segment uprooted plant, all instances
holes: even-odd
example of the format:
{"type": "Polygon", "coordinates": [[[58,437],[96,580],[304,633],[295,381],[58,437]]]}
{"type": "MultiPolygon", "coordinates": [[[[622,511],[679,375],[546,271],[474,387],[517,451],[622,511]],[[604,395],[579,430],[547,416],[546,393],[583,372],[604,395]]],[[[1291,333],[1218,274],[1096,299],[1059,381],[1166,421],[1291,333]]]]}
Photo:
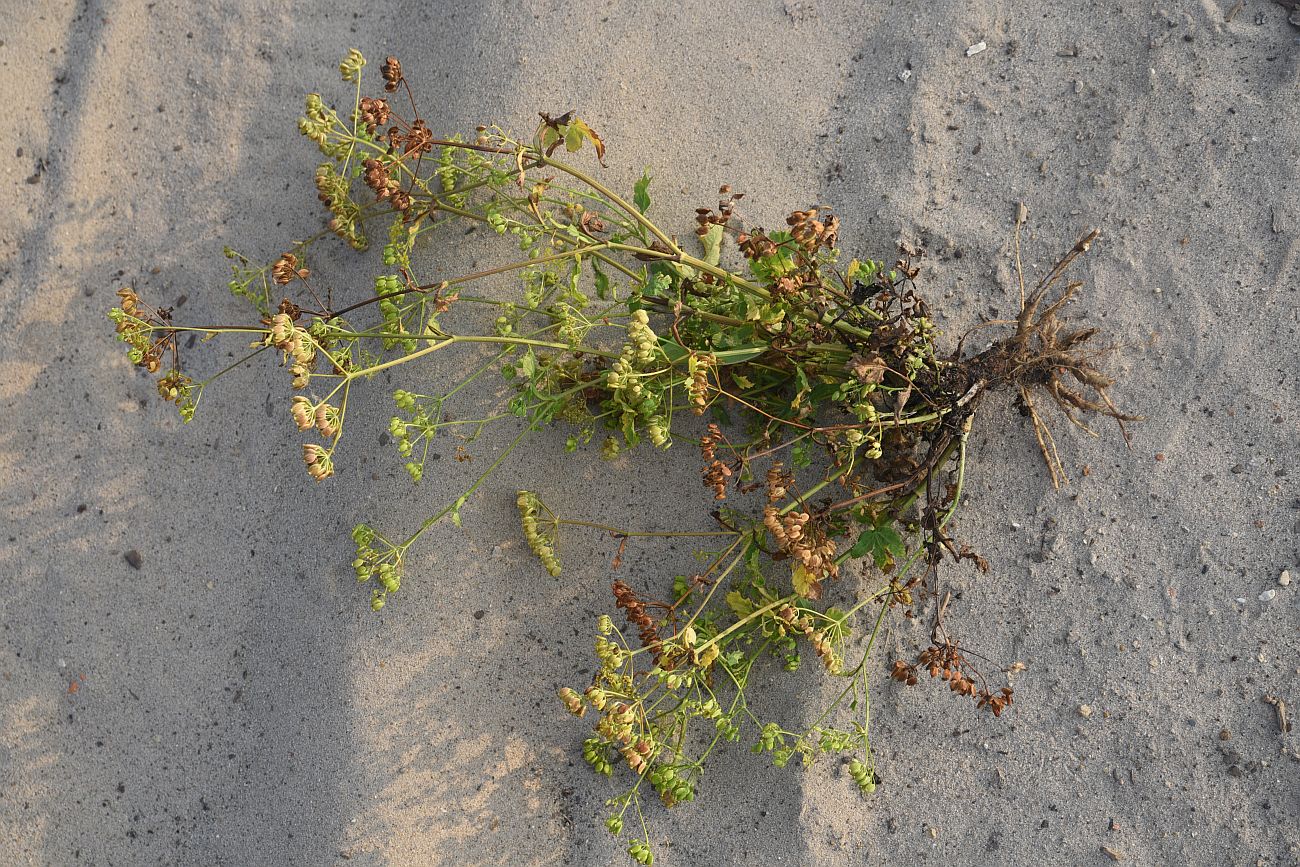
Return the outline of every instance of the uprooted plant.
{"type": "Polygon", "coordinates": [[[915,263],[839,259],[837,218],[813,208],[792,212],[778,231],[750,225],[739,212],[742,195],[723,186],[717,205],[696,210],[693,244],[682,244],[651,218],[648,174],[625,197],[555,154],[606,150],[597,132],[571,113],[542,117],[532,139],[517,139],[498,127],[479,127],[472,140],[434,138],[398,60],[383,63],[384,96],[362,96],[362,56],[353,50],[339,68],[356,87],[352,109],[341,114],[312,93],[298,125],[327,158],[314,173],[318,196],[330,213],[329,233],[293,245],[265,268],[232,251],[232,291],[256,305],[261,321],[231,326],[185,325],[124,289],[111,316],[135,363],[159,374],[158,391],[190,420],[206,388],[232,367],[196,381],[181,363],[181,337],[232,335],[253,342],[247,357],[278,357],[293,386],[286,413],[310,438],[301,451],[307,471],[320,482],[333,474],[353,392],[377,374],[458,346],[486,354],[470,374],[440,393],[394,392],[397,411],[388,431],[412,478],[420,483],[435,437],[472,441],[488,424],[510,426],[516,435],[473,483],[404,537],[366,524],[356,527],[354,569],[377,611],[400,589],[407,551],[443,517],[459,524],[465,502],[530,434],[563,424],[569,451],[609,457],[642,444],[668,449],[675,436],[697,438],[706,493],[717,501],[712,526],[674,533],[622,528],[557,515],[532,490],[519,491],[517,504],[528,544],[550,574],[558,576],[564,528],[595,528],[619,540],[615,569],[626,545],[671,537],[698,539],[699,571],[651,582],[613,581],[613,611],[594,624],[599,670],[584,690],[560,690],[569,711],[596,719],[582,756],[600,774],[626,764],[628,789],[611,800],[607,828],[616,835],[636,816],[628,853],[643,864],[652,862],[642,804],[650,789],[668,806],[693,799],[707,760],[718,745],[746,737],[779,765],[829,752],[849,754],[848,773],[866,794],[878,783],[869,738],[871,652],[889,612],[932,616],[931,643],[888,669],[893,679],[911,685],[928,675],[997,717],[1012,703],[1012,688],[991,681],[949,631],[937,572],[945,557],[988,565],[949,533],[962,496],[968,440],[980,405],[994,391],[1015,391],[1057,485],[1065,475],[1040,407],[1048,401],[1082,429],[1089,415],[1129,420],[1112,404],[1091,329],[1070,327],[1061,314],[1080,284],[1062,282],[1063,272],[1098,236],[1090,231],[1028,292],[1006,335],[981,352],[939,351],[928,307],[914,289],[915,263]],[[770,677],[757,671],[765,657],[793,670],[808,650],[841,685],[837,697],[806,726],[786,727],[752,713],[747,695],[770,677]],[[331,232],[363,251],[376,224],[383,224],[382,266],[371,291],[337,304],[309,268],[312,246],[331,232]],[[520,250],[517,260],[460,276],[421,280],[418,250],[461,236],[440,231],[447,224],[482,225],[520,250]],[[504,403],[461,417],[446,408],[471,382],[492,371],[503,375],[512,388],[504,403]],[[510,300],[467,294],[469,286],[508,277],[523,285],[510,300]],[[832,584],[852,567],[856,580],[832,584]]]}

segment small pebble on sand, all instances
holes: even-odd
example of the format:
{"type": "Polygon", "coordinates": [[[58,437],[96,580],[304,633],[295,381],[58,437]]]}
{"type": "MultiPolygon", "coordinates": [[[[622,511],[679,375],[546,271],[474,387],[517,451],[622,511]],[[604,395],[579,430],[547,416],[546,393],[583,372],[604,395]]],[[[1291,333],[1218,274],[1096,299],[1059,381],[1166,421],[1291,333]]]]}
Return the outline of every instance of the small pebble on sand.
{"type": "Polygon", "coordinates": [[[1078,713],[1082,718],[1089,718],[1093,712],[1092,706],[1085,704],[1079,706],[1078,713]]]}
{"type": "Polygon", "coordinates": [[[1273,589],[1270,589],[1259,594],[1258,599],[1262,602],[1270,602],[1275,598],[1277,591],[1273,589]]]}
{"type": "Polygon", "coordinates": [[[1288,586],[1291,582],[1291,576],[1289,570],[1283,570],[1278,578],[1278,584],[1282,586],[1288,586]]]}
{"type": "Polygon", "coordinates": [[[988,45],[983,41],[982,41],[970,46],[966,51],[966,56],[970,57],[980,53],[986,50],[988,45]]]}
{"type": "Polygon", "coordinates": [[[143,557],[137,549],[131,549],[124,554],[124,558],[131,567],[137,570],[141,569],[143,557]]]}

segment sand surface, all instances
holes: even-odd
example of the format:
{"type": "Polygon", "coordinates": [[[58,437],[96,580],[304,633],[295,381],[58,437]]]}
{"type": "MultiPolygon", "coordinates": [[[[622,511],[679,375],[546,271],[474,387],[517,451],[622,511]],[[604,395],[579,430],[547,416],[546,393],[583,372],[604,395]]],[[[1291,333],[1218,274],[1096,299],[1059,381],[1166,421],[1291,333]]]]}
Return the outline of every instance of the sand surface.
{"type": "MultiPolygon", "coordinates": [[[[126,284],[198,322],[246,315],[225,290],[225,243],[263,259],[321,225],[309,178],[318,154],[293,128],[306,89],[344,95],[334,67],[346,47],[400,55],[439,131],[492,122],[527,130],[539,110],[579,109],[610,143],[608,180],[625,189],[651,165],[659,214],[679,233],[723,181],[747,192],[746,214],[771,226],[789,209],[820,201],[841,213],[845,249],[888,258],[900,240],[927,250],[924,284],[950,332],[1017,309],[1008,247],[1018,202],[1026,204],[1025,259],[1043,268],[1090,226],[1104,235],[1077,273],[1089,282],[1075,306],[1121,343],[1119,399],[1145,416],[1128,451],[1110,428],[1097,440],[1057,428],[1071,487],[1054,494],[1026,423],[1006,400],[990,401],[976,436],[959,534],[992,562],[989,576],[948,570],[963,633],[994,661],[1023,661],[1014,709],[997,722],[932,688],[904,690],[877,678],[873,724],[883,786],[865,802],[837,763],[780,771],[740,747],[718,758],[696,804],[649,816],[660,865],[1057,864],[1138,864],[1300,864],[1300,764],[1266,696],[1296,704],[1300,526],[1300,29],[1275,2],[1187,2],[826,2],[365,4],[34,2],[5,1],[0,29],[0,129],[5,169],[0,208],[0,862],[18,865],[610,865],[627,860],[597,820],[612,789],[576,757],[584,732],[551,697],[589,672],[591,616],[607,608],[608,546],[594,537],[569,546],[565,578],[549,579],[518,544],[513,492],[522,478],[567,511],[631,521],[666,510],[705,524],[708,510],[690,447],[593,468],[562,453],[559,435],[488,484],[458,530],[440,527],[417,553],[401,595],[376,617],[349,576],[347,530],[362,518],[410,528],[470,473],[449,458],[416,490],[378,438],[390,409],[378,388],[366,402],[370,432],[353,435],[337,477],[318,487],[302,472],[282,378],[263,365],[233,374],[186,429],[127,362],[103,315],[126,284]]],[[[776,674],[764,700],[770,713],[797,720],[830,691],[825,679],[776,674]]],[[[623,570],[647,582],[689,553],[634,549],[623,570]]],[[[367,273],[348,250],[317,260],[342,291],[367,273]]],[[[924,632],[897,627],[885,649],[910,648],[924,632]]],[[[491,456],[508,430],[473,447],[491,456]]]]}

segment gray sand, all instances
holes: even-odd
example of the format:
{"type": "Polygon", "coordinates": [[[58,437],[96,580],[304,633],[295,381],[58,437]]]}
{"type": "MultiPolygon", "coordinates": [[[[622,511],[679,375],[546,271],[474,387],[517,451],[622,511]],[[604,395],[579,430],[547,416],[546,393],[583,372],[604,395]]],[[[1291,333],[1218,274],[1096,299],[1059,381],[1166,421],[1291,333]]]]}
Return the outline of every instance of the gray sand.
{"type": "MultiPolygon", "coordinates": [[[[1089,226],[1104,233],[1076,274],[1089,282],[1075,306],[1121,343],[1119,399],[1145,416],[1128,451],[1112,427],[1095,441],[1054,422],[1073,485],[1054,494],[1025,420],[1003,399],[983,410],[959,534],[992,562],[989,576],[949,569],[962,634],[996,662],[1023,661],[1014,709],[997,721],[931,687],[905,690],[878,678],[873,722],[883,786],[865,802],[837,763],[780,771],[740,747],[718,758],[696,804],[649,814],[660,864],[1106,864],[1108,849],[1134,864],[1300,864],[1296,733],[1281,734],[1269,695],[1297,704],[1297,585],[1278,585],[1283,568],[1300,578],[1300,340],[1300,32],[1279,4],[1248,0],[1229,24],[1230,0],[1151,3],[882,2],[561,3],[372,4],[324,14],[326,4],[6,2],[0,54],[5,179],[0,198],[0,850],[4,864],[370,865],[627,863],[598,820],[611,789],[577,758],[585,727],[564,714],[552,691],[589,675],[592,615],[608,608],[608,543],[578,536],[566,546],[566,577],[550,580],[518,542],[512,492],[524,479],[566,511],[630,522],[668,510],[703,525],[709,511],[690,445],[591,469],[546,438],[466,510],[464,529],[439,528],[419,551],[402,592],[376,617],[350,578],[348,528],[370,517],[393,529],[412,527],[472,471],[447,458],[415,489],[377,437],[390,410],[380,387],[363,404],[371,426],[348,442],[337,478],[316,486],[302,471],[283,378],[264,365],[234,374],[185,429],[113,341],[104,313],[125,284],[199,322],[247,317],[225,290],[224,243],[263,259],[321,224],[309,179],[318,154],[292,127],[307,88],[342,97],[335,66],[346,47],[401,56],[439,132],[491,121],[529,130],[537,110],[579,109],[610,143],[610,181],[625,188],[650,164],[658,212],[680,233],[723,181],[747,192],[746,214],[771,226],[790,209],[821,201],[842,214],[844,248],[887,257],[900,239],[929,251],[923,281],[950,334],[1017,308],[1008,248],[1018,200],[1026,203],[1025,260],[1047,266],[1089,226]]],[[[796,721],[831,689],[825,678],[773,674],[763,710],[796,721]]],[[[632,550],[624,573],[649,583],[689,552],[632,550]]],[[[315,265],[343,290],[366,275],[349,251],[333,247],[315,265]]],[[[898,626],[885,650],[909,648],[925,633],[898,626]]],[[[505,430],[472,450],[494,455],[505,430]]]]}

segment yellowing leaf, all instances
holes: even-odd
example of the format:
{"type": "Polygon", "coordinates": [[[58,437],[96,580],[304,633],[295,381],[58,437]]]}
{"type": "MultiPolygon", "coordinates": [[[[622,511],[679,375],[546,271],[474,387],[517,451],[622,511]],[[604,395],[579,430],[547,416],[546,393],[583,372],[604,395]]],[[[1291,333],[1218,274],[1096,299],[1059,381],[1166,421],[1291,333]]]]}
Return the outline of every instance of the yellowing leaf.
{"type": "MultiPolygon", "coordinates": [[[[570,129],[577,129],[581,136],[591,141],[596,151],[598,161],[604,166],[605,145],[599,135],[581,119],[575,118],[570,122],[570,129]]],[[[576,148],[570,148],[570,150],[576,150],[576,148]]]]}
{"type": "Polygon", "coordinates": [[[820,597],[822,589],[819,581],[801,564],[795,564],[792,569],[792,582],[794,590],[799,596],[809,599],[816,599],[820,597]]]}

